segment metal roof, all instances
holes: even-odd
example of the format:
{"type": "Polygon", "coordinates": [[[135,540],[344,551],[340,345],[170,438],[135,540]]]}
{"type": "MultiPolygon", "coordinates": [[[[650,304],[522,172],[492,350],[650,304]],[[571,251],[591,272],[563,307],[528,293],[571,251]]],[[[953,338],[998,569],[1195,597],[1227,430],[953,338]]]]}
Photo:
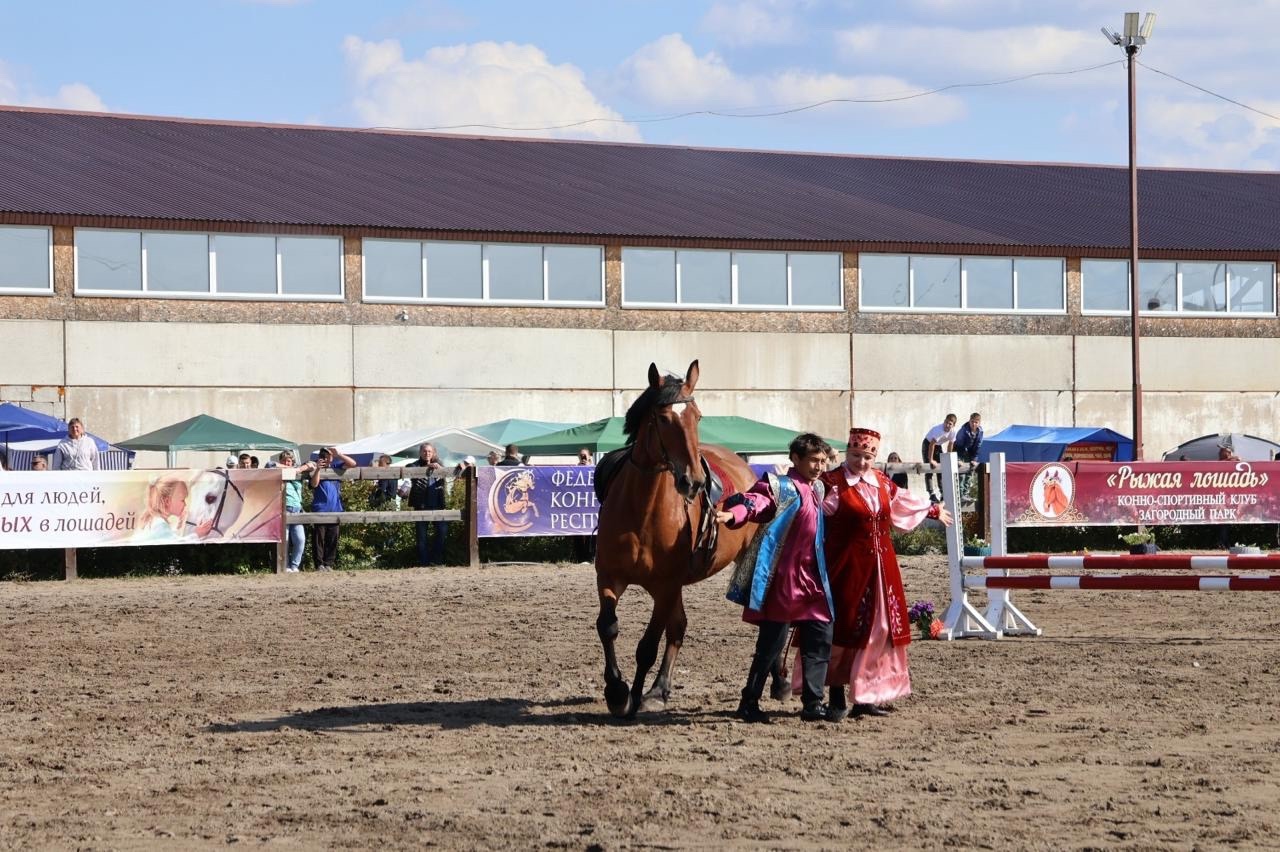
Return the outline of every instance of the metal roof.
{"type": "MultiPolygon", "coordinates": [[[[0,211],[19,214],[359,228],[729,240],[937,243],[981,246],[1122,248],[1128,244],[1128,175],[1124,167],[894,158],[587,142],[532,140],[169,119],[0,107],[0,211]]],[[[1141,240],[1144,249],[1280,251],[1280,174],[1276,173],[1144,168],[1140,174],[1141,240]]]]}

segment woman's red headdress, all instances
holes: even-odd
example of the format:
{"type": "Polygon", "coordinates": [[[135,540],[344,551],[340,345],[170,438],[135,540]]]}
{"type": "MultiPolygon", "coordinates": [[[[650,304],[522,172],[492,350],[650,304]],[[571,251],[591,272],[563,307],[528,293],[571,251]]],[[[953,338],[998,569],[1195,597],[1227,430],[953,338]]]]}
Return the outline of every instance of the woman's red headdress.
{"type": "Polygon", "coordinates": [[[848,448],[852,450],[868,451],[877,454],[881,437],[879,433],[873,430],[864,428],[852,428],[849,433],[848,448]]]}

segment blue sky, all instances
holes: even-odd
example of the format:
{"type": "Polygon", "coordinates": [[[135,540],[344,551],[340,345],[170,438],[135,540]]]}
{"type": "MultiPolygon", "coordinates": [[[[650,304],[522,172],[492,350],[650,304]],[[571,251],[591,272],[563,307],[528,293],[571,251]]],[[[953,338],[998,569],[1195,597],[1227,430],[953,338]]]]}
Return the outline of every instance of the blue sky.
{"type": "Polygon", "coordinates": [[[115,0],[6,4],[0,16],[0,103],[232,120],[423,129],[469,124],[498,125],[517,129],[463,128],[458,132],[888,155],[1095,163],[1127,163],[1125,76],[1120,49],[1106,42],[1098,28],[1119,29],[1125,11],[1156,11],[1158,18],[1152,42],[1139,57],[1140,164],[1212,168],[1280,170],[1280,122],[1198,92],[1151,69],[1171,74],[1274,115],[1280,115],[1280,59],[1267,34],[1280,31],[1280,0],[1207,3],[1202,0],[1167,0],[1145,7],[1086,0],[1067,3],[1012,0],[688,0],[508,1],[491,0],[115,0]],[[694,116],[665,121],[644,121],[688,111],[759,112],[792,108],[831,98],[871,99],[1102,65],[1092,70],[990,86],[952,88],[942,93],[884,104],[835,104],[780,116],[749,118],[694,116]],[[594,118],[611,119],[558,130],[534,130],[594,118]]]}

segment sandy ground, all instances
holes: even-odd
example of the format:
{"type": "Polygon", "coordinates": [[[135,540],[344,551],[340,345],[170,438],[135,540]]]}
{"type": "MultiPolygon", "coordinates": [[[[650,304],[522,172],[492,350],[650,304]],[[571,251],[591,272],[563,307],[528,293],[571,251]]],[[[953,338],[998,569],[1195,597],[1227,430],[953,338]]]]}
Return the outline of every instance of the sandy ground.
{"type": "MultiPolygon", "coordinates": [[[[690,629],[670,709],[630,724],[608,719],[602,700],[592,570],[586,566],[512,566],[469,569],[0,584],[0,848],[192,848],[233,843],[289,848],[942,848],[1259,848],[1280,846],[1280,621],[1271,595],[1255,594],[1024,592],[1017,599],[1048,634],[1043,638],[912,644],[914,695],[891,716],[832,724],[799,722],[794,699],[771,726],[749,726],[731,719],[753,640],[717,578],[688,590],[690,629]]],[[[904,559],[909,597],[945,602],[945,566],[939,558],[904,559]]],[[[620,610],[627,664],[649,600],[632,590],[620,610]]]]}

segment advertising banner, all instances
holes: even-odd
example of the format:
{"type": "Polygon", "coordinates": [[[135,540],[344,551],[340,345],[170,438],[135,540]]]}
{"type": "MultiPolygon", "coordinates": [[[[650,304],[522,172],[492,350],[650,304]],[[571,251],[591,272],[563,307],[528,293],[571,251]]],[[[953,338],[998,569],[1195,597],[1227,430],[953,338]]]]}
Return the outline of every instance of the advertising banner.
{"type": "Polygon", "coordinates": [[[594,465],[540,466],[483,467],[477,468],[477,533],[479,537],[593,535],[596,531],[598,504],[594,491],[594,465]]]}
{"type": "Polygon", "coordinates": [[[279,542],[282,531],[281,475],[278,469],[246,470],[214,470],[48,471],[0,473],[0,549],[77,548],[192,543],[209,544],[218,543],[279,542]]]}
{"type": "Polygon", "coordinates": [[[1280,462],[1221,461],[1104,463],[1106,462],[1009,463],[1006,468],[1006,515],[1009,526],[1092,525],[1169,525],[1241,523],[1272,523],[1280,521],[1280,462]]]}

